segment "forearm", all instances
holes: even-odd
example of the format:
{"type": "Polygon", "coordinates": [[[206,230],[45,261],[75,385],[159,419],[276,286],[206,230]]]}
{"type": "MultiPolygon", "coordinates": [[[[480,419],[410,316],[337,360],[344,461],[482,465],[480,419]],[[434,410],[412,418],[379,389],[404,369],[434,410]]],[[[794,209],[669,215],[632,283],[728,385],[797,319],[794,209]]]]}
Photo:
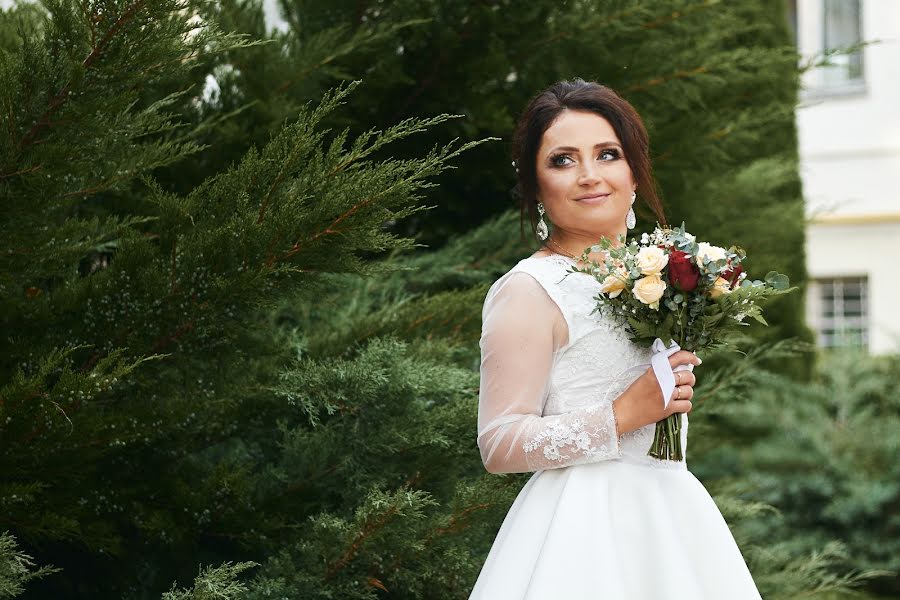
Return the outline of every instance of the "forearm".
{"type": "Polygon", "coordinates": [[[500,473],[530,472],[614,459],[620,455],[616,417],[612,405],[598,405],[579,409],[564,414],[547,416],[525,415],[520,419],[489,430],[478,439],[484,465],[489,472],[500,473]]]}

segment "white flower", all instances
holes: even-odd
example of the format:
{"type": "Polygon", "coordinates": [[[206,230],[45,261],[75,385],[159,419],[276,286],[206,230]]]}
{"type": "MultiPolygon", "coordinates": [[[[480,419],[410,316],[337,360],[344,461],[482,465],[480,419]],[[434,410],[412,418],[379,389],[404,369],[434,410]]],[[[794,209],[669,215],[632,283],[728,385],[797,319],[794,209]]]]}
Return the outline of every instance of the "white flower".
{"type": "Polygon", "coordinates": [[[625,288],[625,283],[628,278],[627,270],[623,264],[619,264],[614,272],[606,276],[600,287],[600,292],[606,294],[610,298],[616,298],[625,288]]]}
{"type": "Polygon", "coordinates": [[[698,262],[702,267],[706,260],[714,261],[727,258],[725,249],[717,246],[714,246],[706,242],[700,242],[698,245],[698,262]]]}
{"type": "Polygon", "coordinates": [[[656,246],[648,246],[640,249],[637,254],[636,261],[638,267],[643,275],[659,275],[668,262],[668,255],[660,248],[656,246]]]}
{"type": "Polygon", "coordinates": [[[644,304],[648,305],[651,309],[658,310],[659,306],[659,301],[663,295],[667,285],[661,279],[658,275],[649,275],[636,281],[632,290],[634,297],[644,304]]]}

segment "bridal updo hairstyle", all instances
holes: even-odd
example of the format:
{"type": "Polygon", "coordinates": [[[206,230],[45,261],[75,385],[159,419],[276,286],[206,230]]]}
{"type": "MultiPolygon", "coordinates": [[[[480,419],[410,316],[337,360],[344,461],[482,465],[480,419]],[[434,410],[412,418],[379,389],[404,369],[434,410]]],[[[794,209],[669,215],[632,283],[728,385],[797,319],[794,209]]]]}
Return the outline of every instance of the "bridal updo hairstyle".
{"type": "Polygon", "coordinates": [[[668,226],[658,193],[649,158],[649,138],[642,120],[633,106],[610,88],[595,82],[588,82],[577,78],[556,83],[534,97],[519,118],[512,138],[512,156],[516,168],[517,182],[513,192],[520,204],[521,223],[527,213],[534,233],[539,217],[537,206],[537,179],[536,172],[537,154],[544,133],[565,109],[592,112],[606,119],[610,124],[621,142],[626,160],[637,183],[635,209],[639,208],[641,202],[652,211],[662,227],[668,226]]]}

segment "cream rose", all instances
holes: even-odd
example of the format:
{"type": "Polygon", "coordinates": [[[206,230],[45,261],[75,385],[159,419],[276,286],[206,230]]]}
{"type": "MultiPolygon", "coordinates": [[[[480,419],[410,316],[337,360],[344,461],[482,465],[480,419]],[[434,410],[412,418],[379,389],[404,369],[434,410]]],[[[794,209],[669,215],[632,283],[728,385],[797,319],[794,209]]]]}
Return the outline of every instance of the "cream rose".
{"type": "Polygon", "coordinates": [[[731,285],[729,281],[721,277],[718,277],[713,284],[713,286],[710,290],[710,296],[715,299],[723,294],[731,293],[731,285]]]}
{"type": "Polygon", "coordinates": [[[651,309],[658,310],[659,306],[659,301],[663,295],[666,288],[666,285],[658,275],[648,275],[636,281],[632,290],[634,297],[644,304],[648,305],[651,309]]]}
{"type": "Polygon", "coordinates": [[[726,249],[712,245],[706,242],[700,242],[698,245],[698,263],[702,266],[706,259],[713,261],[726,258],[726,249]]]}
{"type": "Polygon", "coordinates": [[[668,255],[660,248],[656,246],[648,246],[640,249],[637,254],[636,259],[637,264],[642,274],[647,275],[659,275],[668,262],[668,255]]]}
{"type": "Polygon", "coordinates": [[[606,294],[610,298],[616,298],[625,289],[625,285],[628,275],[623,265],[618,265],[615,271],[605,277],[600,287],[600,292],[606,294]]]}

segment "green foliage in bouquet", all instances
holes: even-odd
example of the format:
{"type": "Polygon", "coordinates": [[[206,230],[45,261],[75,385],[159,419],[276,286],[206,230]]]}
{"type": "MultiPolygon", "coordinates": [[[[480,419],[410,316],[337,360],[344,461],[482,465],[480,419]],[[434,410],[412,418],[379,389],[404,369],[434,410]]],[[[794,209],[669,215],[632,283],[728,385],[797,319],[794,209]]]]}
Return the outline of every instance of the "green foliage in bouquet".
{"type": "Polygon", "coordinates": [[[648,347],[658,337],[668,346],[672,341],[691,351],[727,344],[729,337],[735,330],[749,325],[745,320],[749,317],[767,326],[762,314],[762,303],[769,298],[794,291],[785,275],[770,270],[762,280],[748,278],[741,265],[747,254],[739,245],[727,249],[696,241],[683,225],[665,230],[658,226],[651,234],[644,234],[628,243],[620,236],[618,246],[604,236],[596,245],[585,249],[582,256],[585,267],[572,266],[570,271],[591,274],[601,283],[596,310],[604,316],[611,316],[628,327],[631,340],[648,347]],[[588,256],[592,252],[603,252],[607,256],[601,265],[588,256]]]}
{"type": "MultiPolygon", "coordinates": [[[[629,332],[630,338],[638,344],[654,347],[655,353],[676,343],[680,348],[693,351],[724,345],[738,328],[749,325],[744,320],[749,317],[767,325],[762,315],[761,303],[771,297],[793,291],[786,276],[773,271],[766,274],[765,281],[748,279],[741,265],[747,253],[736,245],[728,249],[697,241],[695,236],[687,232],[684,223],[679,227],[662,229],[659,224],[651,234],[645,233],[627,244],[621,235],[616,246],[606,237],[582,252],[583,267],[573,266],[568,271],[593,275],[601,284],[595,311],[618,322],[629,332]],[[592,252],[604,253],[603,264],[599,264],[589,257],[592,252]],[[656,349],[655,340],[660,340],[664,347],[656,349]]],[[[683,460],[681,441],[682,413],[674,413],[658,423],[649,455],[662,460],[683,460]]]]}

